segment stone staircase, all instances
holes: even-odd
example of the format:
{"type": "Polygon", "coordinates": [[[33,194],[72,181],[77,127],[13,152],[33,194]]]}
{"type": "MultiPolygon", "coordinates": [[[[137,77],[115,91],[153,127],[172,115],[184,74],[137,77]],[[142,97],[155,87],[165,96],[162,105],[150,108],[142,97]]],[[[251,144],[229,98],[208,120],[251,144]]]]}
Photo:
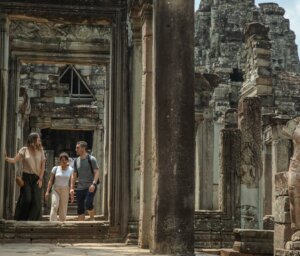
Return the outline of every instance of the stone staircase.
{"type": "Polygon", "coordinates": [[[104,243],[121,242],[118,230],[114,228],[109,227],[109,223],[105,221],[72,221],[60,222],[38,221],[23,221],[3,220],[0,220],[0,242],[3,243],[104,243]]]}

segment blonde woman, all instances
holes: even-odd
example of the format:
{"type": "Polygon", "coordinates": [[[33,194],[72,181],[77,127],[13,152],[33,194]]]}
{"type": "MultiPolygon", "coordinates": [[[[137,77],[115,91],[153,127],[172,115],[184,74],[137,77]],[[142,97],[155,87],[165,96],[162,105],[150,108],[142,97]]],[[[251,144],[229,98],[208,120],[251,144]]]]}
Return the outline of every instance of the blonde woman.
{"type": "Polygon", "coordinates": [[[69,188],[70,180],[72,176],[73,172],[73,168],[69,166],[69,155],[64,152],[59,155],[59,161],[60,165],[53,167],[50,178],[48,184],[47,190],[45,194],[45,199],[48,200],[49,194],[52,187],[51,196],[51,202],[50,221],[57,221],[57,212],[59,212],[59,221],[65,221],[67,213],[69,196],[69,188]]]}
{"type": "Polygon", "coordinates": [[[15,216],[15,220],[39,220],[41,216],[41,192],[43,177],[45,169],[45,155],[42,147],[41,140],[39,134],[34,132],[35,133],[30,133],[27,139],[27,145],[21,148],[14,158],[7,157],[5,154],[5,160],[9,163],[14,164],[19,161],[22,161],[23,170],[22,171],[22,177],[24,184],[20,190],[20,195],[16,207],[15,216]]]}

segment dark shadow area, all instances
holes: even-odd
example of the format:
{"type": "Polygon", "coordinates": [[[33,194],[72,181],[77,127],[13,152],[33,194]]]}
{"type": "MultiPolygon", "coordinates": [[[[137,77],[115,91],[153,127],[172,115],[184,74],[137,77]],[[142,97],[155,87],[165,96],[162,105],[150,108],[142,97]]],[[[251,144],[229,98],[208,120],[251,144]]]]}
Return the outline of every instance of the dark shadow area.
{"type": "Polygon", "coordinates": [[[82,140],[86,141],[88,144],[88,148],[91,149],[93,145],[93,131],[71,130],[59,130],[47,129],[43,129],[41,132],[42,136],[42,140],[43,146],[45,150],[53,150],[54,152],[54,156],[58,156],[61,152],[65,152],[69,154],[69,156],[73,158],[76,157],[75,146],[76,148],[76,142],[82,140]]]}

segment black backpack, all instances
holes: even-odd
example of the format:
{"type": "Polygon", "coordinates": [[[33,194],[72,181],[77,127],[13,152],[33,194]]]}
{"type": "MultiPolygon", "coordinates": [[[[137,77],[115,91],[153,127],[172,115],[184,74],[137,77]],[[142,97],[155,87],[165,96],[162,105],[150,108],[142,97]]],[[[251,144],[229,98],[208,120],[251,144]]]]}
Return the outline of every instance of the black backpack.
{"type": "MultiPolygon", "coordinates": [[[[93,170],[91,158],[89,154],[87,155],[89,166],[90,164],[90,169],[92,173],[92,174],[94,178],[94,172],[93,170]]],[[[74,161],[74,170],[76,170],[77,174],[78,177],[79,175],[79,173],[77,169],[77,159],[78,159],[77,157],[74,161]]],[[[99,179],[98,177],[97,184],[101,183],[100,182],[99,179]]]]}

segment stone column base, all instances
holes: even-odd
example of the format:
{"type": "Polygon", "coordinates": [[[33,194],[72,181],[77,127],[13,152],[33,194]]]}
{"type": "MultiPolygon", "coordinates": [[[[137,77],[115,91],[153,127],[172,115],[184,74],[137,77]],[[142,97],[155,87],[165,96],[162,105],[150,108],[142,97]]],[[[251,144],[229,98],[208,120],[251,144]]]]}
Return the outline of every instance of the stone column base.
{"type": "Polygon", "coordinates": [[[277,256],[300,256],[300,250],[291,250],[279,249],[275,249],[275,251],[274,255],[277,256]]]}

